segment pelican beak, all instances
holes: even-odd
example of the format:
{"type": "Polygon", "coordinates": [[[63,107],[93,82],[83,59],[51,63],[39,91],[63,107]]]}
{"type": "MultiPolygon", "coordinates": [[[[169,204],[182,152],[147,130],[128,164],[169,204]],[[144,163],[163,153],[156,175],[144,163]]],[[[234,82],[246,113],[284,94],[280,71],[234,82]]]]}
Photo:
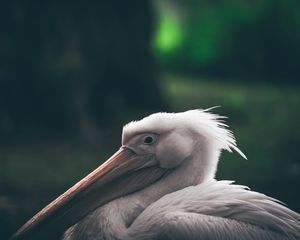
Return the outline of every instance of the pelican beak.
{"type": "Polygon", "coordinates": [[[73,225],[92,211],[106,203],[114,199],[141,189],[156,181],[163,176],[166,170],[161,168],[156,164],[149,164],[149,156],[140,156],[130,149],[126,147],[122,147],[105,162],[44,208],[33,217],[20,228],[11,239],[43,239],[39,236],[44,236],[50,233],[59,236],[69,227],[73,225]]]}

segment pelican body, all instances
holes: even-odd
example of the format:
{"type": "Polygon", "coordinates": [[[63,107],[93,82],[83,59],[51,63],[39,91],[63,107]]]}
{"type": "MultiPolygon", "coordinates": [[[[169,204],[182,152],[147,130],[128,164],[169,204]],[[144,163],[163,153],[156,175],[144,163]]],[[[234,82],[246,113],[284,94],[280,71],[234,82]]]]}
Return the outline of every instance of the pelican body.
{"type": "Polygon", "coordinates": [[[186,112],[174,113],[159,113],[153,114],[139,121],[132,122],[124,126],[122,136],[122,146],[116,153],[99,167],[64,193],[34,216],[11,239],[30,239],[39,238],[53,232],[60,236],[64,231],[63,240],[94,240],[99,239],[138,240],[163,239],[172,240],[189,239],[220,240],[295,240],[300,239],[300,215],[284,206],[277,200],[260,193],[251,191],[247,187],[234,184],[230,181],[216,181],[215,176],[220,155],[222,150],[235,151],[246,158],[237,146],[234,136],[223,121],[223,117],[212,113],[208,110],[191,110],[186,112]]]}

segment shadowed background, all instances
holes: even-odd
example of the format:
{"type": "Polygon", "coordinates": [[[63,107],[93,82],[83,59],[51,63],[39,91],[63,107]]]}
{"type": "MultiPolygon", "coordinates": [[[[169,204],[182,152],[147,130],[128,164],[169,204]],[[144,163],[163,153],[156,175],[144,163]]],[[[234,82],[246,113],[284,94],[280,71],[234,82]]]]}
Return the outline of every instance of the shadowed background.
{"type": "Polygon", "coordinates": [[[190,109],[222,106],[212,111],[228,116],[227,122],[235,134],[239,146],[249,159],[245,161],[236,154],[224,153],[219,166],[218,179],[232,179],[257,191],[261,191],[284,202],[292,209],[300,212],[300,195],[299,191],[300,177],[300,131],[299,127],[300,107],[300,3],[296,0],[256,0],[251,2],[244,0],[161,0],[153,1],[145,0],[105,1],[92,2],[76,1],[71,4],[65,1],[38,2],[34,1],[16,1],[0,4],[0,183],[0,239],[5,239],[41,208],[100,164],[120,146],[122,125],[131,120],[140,118],[157,111],[182,111],[190,109]]]}

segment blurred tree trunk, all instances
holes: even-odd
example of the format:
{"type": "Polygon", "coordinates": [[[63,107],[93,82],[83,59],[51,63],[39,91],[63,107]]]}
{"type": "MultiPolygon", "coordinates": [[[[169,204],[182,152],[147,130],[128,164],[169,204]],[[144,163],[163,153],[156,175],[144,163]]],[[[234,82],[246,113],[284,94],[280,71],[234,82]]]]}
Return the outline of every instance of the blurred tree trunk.
{"type": "Polygon", "coordinates": [[[98,126],[118,116],[119,112],[134,110],[152,111],[160,109],[162,102],[157,80],[157,72],[151,50],[151,38],[153,34],[153,27],[152,10],[150,1],[131,0],[127,1],[106,0],[94,2],[76,1],[71,4],[64,1],[41,2],[35,1],[17,1],[2,3],[1,12],[2,27],[0,49],[3,60],[0,67],[0,132],[9,135],[41,132],[82,133],[88,137],[98,126]]]}

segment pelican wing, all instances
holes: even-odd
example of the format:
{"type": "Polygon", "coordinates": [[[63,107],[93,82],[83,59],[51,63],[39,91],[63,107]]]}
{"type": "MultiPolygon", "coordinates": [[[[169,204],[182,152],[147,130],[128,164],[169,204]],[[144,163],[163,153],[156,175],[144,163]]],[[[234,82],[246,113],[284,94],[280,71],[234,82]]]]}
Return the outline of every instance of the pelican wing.
{"type": "Polygon", "coordinates": [[[235,239],[249,240],[258,239],[286,239],[293,240],[300,239],[300,215],[282,205],[276,200],[259,193],[250,191],[245,186],[235,185],[228,181],[213,181],[194,186],[192,186],[176,192],[166,195],[156,202],[150,205],[134,222],[131,226],[128,233],[128,239],[212,239],[216,240],[235,239]],[[148,235],[153,233],[153,237],[148,235]]]}

